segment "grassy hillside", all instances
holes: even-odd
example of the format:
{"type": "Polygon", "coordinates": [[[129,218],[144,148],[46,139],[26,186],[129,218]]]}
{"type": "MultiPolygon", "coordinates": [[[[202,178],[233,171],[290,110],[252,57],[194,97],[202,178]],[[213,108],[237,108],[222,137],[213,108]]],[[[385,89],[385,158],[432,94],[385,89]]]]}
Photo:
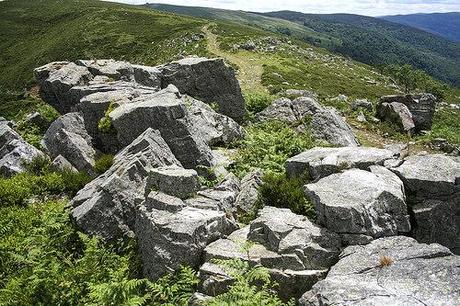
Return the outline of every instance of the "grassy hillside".
{"type": "Polygon", "coordinates": [[[184,44],[184,38],[200,31],[204,21],[191,18],[181,17],[134,7],[93,0],[8,0],[0,3],[0,70],[0,91],[23,88],[27,81],[31,80],[33,68],[54,60],[75,60],[81,58],[112,58],[153,65],[173,59],[178,58],[181,53],[205,54],[205,41],[184,44]]]}
{"type": "Polygon", "coordinates": [[[380,17],[385,20],[402,24],[417,28],[443,37],[458,43],[460,43],[460,12],[453,12],[449,13],[443,13],[421,14],[402,15],[386,16],[380,17]]]}
{"type": "Polygon", "coordinates": [[[264,14],[199,7],[189,7],[160,4],[148,4],[149,7],[164,11],[210,19],[230,21],[235,23],[255,26],[272,32],[286,34],[314,45],[326,48],[365,63],[373,65],[404,64],[410,64],[422,70],[439,79],[460,86],[460,45],[454,43],[442,38],[420,30],[371,17],[344,14],[326,15],[305,14],[287,11],[268,13],[264,14]]]}
{"type": "Polygon", "coordinates": [[[413,28],[379,19],[371,17],[346,14],[338,14],[324,15],[308,14],[286,11],[281,11],[264,14],[268,16],[280,18],[296,22],[321,33],[326,33],[338,39],[341,43],[328,47],[330,50],[341,53],[363,62],[374,65],[401,64],[410,64],[443,81],[460,86],[460,45],[438,36],[413,28]]]}

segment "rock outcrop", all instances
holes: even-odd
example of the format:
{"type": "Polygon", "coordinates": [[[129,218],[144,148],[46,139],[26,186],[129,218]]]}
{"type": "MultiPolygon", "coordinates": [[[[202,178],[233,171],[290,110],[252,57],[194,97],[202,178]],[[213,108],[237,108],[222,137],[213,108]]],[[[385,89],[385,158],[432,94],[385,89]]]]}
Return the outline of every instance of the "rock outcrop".
{"type": "Polygon", "coordinates": [[[311,117],[311,126],[312,132],[315,137],[326,141],[337,146],[359,146],[359,142],[354,135],[351,129],[335,109],[321,106],[313,97],[301,97],[294,100],[283,98],[277,100],[271,105],[263,111],[257,114],[257,119],[261,121],[268,120],[279,120],[290,123],[296,123],[301,122],[307,117],[311,117]]]}
{"type": "Polygon", "coordinates": [[[259,189],[262,184],[263,172],[261,169],[255,169],[242,178],[241,182],[240,191],[236,199],[235,204],[235,208],[238,215],[244,215],[253,212],[257,203],[258,198],[259,194],[259,189]]]}
{"type": "Polygon", "coordinates": [[[40,94],[43,100],[51,105],[62,114],[70,112],[75,103],[72,99],[70,91],[72,87],[85,84],[91,80],[93,76],[87,68],[74,63],[64,62],[54,62],[35,69],[35,74],[37,81],[40,86],[40,94]]]}
{"type": "Polygon", "coordinates": [[[147,183],[146,191],[154,190],[158,190],[172,196],[184,199],[191,197],[200,189],[197,171],[190,169],[186,169],[176,166],[167,166],[153,169],[150,173],[147,183]]]}
{"type": "Polygon", "coordinates": [[[344,250],[338,263],[332,267],[326,278],[314,285],[312,289],[303,295],[299,302],[300,306],[341,305],[414,305],[420,306],[431,305],[457,305],[460,300],[460,292],[457,287],[460,282],[460,256],[455,256],[446,248],[436,244],[427,245],[418,243],[412,238],[400,236],[378,239],[365,246],[351,246],[344,250]]]}
{"type": "Polygon", "coordinates": [[[415,129],[415,125],[412,114],[407,106],[404,104],[396,102],[390,103],[382,103],[378,105],[377,113],[377,117],[393,123],[399,128],[401,132],[410,133],[415,129]]]}
{"type": "Polygon", "coordinates": [[[413,231],[414,237],[421,242],[429,243],[436,242],[448,247],[455,253],[460,254],[460,161],[452,157],[441,155],[417,155],[406,158],[401,166],[390,169],[401,178],[404,183],[409,200],[412,205],[415,221],[415,225],[413,231]]]}
{"type": "Polygon", "coordinates": [[[71,203],[74,208],[72,212],[72,217],[78,226],[85,232],[92,235],[97,235],[107,240],[118,238],[127,235],[133,235],[135,217],[138,206],[143,202],[146,182],[149,172],[155,168],[172,165],[180,166],[180,162],[176,159],[159,132],[152,129],[148,129],[113,158],[115,162],[109,170],[85,186],[74,198],[71,203]]]}
{"type": "Polygon", "coordinates": [[[356,169],[347,170],[342,173],[334,174],[322,179],[315,183],[306,185],[305,190],[307,195],[315,205],[317,213],[317,222],[331,231],[342,234],[345,244],[356,244],[365,243],[375,238],[397,235],[410,232],[410,224],[403,184],[397,176],[382,166],[371,166],[368,171],[356,169]]]}
{"type": "Polygon", "coordinates": [[[114,127],[118,134],[118,138],[122,145],[127,145],[148,128],[159,130],[162,136],[176,157],[182,164],[186,168],[191,168],[195,169],[199,166],[211,167],[213,158],[209,147],[200,136],[197,131],[198,127],[194,127],[187,114],[187,109],[177,88],[171,85],[167,88],[154,94],[142,96],[136,99],[131,103],[121,105],[110,113],[110,118],[114,127]]]}
{"type": "Polygon", "coordinates": [[[161,72],[162,82],[162,89],[171,84],[175,85],[182,94],[186,94],[207,103],[217,103],[219,107],[219,112],[233,119],[238,122],[241,122],[246,114],[244,101],[239,84],[235,76],[234,70],[230,67],[226,65],[222,59],[192,58],[188,58],[158,67],[161,72]]]}
{"type": "Polygon", "coordinates": [[[269,269],[270,275],[279,285],[278,291],[282,298],[287,300],[292,297],[300,297],[304,288],[309,288],[320,279],[324,277],[328,268],[336,262],[340,246],[340,239],[337,235],[319,227],[310,222],[306,217],[294,214],[290,210],[266,207],[259,212],[259,217],[248,226],[233,233],[227,238],[218,240],[205,248],[205,257],[206,263],[200,268],[200,284],[199,288],[202,293],[213,296],[220,294],[226,291],[233,281],[224,268],[213,263],[213,259],[237,259],[248,262],[251,266],[260,265],[269,269]]]}
{"type": "Polygon", "coordinates": [[[411,114],[414,126],[416,132],[423,130],[430,130],[432,125],[433,118],[436,107],[436,98],[430,94],[421,94],[419,95],[391,96],[385,96],[380,99],[377,109],[381,119],[392,121],[398,124],[404,123],[401,125],[406,128],[411,125],[406,109],[401,105],[405,105],[411,114]],[[384,110],[392,107],[393,111],[389,112],[384,111],[384,110]],[[389,117],[385,115],[390,115],[389,117]]]}
{"type": "Polygon", "coordinates": [[[41,151],[24,141],[21,136],[8,125],[8,121],[0,121],[0,175],[6,176],[8,177],[24,171],[24,163],[31,162],[34,158],[45,155],[41,151]]]}
{"type": "Polygon", "coordinates": [[[371,165],[379,165],[383,166],[386,160],[394,159],[397,154],[389,150],[383,149],[364,147],[359,147],[325,148],[317,147],[302,153],[287,160],[285,166],[288,177],[296,177],[308,174],[309,179],[317,180],[338,172],[348,169],[357,168],[357,169],[368,170],[371,165]]]}
{"type": "Polygon", "coordinates": [[[48,152],[53,159],[60,155],[66,159],[75,168],[80,171],[85,171],[90,174],[94,174],[93,170],[98,152],[93,148],[92,139],[86,130],[84,121],[82,117],[79,113],[69,113],[60,117],[55,121],[53,122],[44,135],[43,142],[48,152]]]}

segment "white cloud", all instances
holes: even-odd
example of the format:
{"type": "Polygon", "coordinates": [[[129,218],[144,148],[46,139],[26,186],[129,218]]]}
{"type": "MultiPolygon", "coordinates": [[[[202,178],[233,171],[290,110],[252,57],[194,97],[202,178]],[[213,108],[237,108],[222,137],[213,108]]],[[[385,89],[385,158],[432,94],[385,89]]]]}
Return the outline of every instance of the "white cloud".
{"type": "Polygon", "coordinates": [[[299,11],[307,13],[350,13],[374,16],[401,14],[460,11],[460,0],[434,0],[430,1],[412,0],[283,0],[182,0],[110,0],[113,1],[134,4],[142,4],[149,2],[193,6],[201,6],[212,7],[236,10],[242,10],[264,12],[270,11],[287,10],[299,11]]]}

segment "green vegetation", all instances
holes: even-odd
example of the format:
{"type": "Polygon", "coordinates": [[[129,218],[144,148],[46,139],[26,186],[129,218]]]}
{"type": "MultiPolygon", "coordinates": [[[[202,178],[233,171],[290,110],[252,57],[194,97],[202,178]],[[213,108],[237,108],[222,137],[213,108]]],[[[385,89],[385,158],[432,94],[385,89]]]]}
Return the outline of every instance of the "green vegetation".
{"type": "Polygon", "coordinates": [[[228,292],[218,296],[213,299],[204,305],[211,306],[222,306],[226,305],[245,306],[261,305],[268,306],[282,306],[295,305],[294,300],[287,304],[283,303],[272,290],[276,287],[276,283],[272,282],[268,271],[265,267],[258,266],[251,268],[248,263],[238,259],[232,260],[217,260],[216,263],[223,267],[230,276],[234,279],[234,283],[230,287],[228,292]]]}
{"type": "Polygon", "coordinates": [[[110,116],[110,114],[117,106],[115,103],[111,102],[108,107],[104,114],[104,117],[101,118],[98,124],[98,128],[102,133],[111,134],[116,134],[116,131],[113,126],[110,116]]]}
{"type": "Polygon", "coordinates": [[[173,275],[168,275],[154,283],[140,278],[140,263],[136,255],[136,247],[134,243],[111,245],[104,244],[96,238],[90,238],[76,230],[70,221],[66,208],[66,201],[58,200],[34,204],[24,207],[12,206],[0,208],[1,217],[0,224],[0,288],[0,305],[185,305],[184,301],[194,292],[197,281],[196,272],[186,266],[173,275]]]}
{"type": "Polygon", "coordinates": [[[449,82],[458,86],[460,81],[460,71],[456,68],[460,66],[460,49],[459,45],[443,38],[405,26],[396,24],[372,17],[344,14],[320,15],[308,14],[286,11],[258,14],[240,11],[236,11],[208,8],[176,6],[160,4],[151,4],[150,7],[160,10],[209,19],[215,21],[224,21],[242,25],[256,27],[263,30],[286,35],[294,39],[298,39],[313,45],[325,48],[333,52],[338,52],[346,56],[371,65],[410,64],[443,81],[449,82]]]}
{"type": "Polygon", "coordinates": [[[113,164],[114,160],[114,156],[110,154],[102,154],[95,162],[94,170],[97,174],[101,174],[107,171],[113,164]]]}
{"type": "Polygon", "coordinates": [[[272,103],[275,99],[275,97],[264,92],[245,92],[244,95],[245,100],[246,108],[247,109],[249,118],[252,119],[256,113],[258,113],[262,111],[272,104],[272,103]]]}
{"type": "Polygon", "coordinates": [[[422,139],[431,140],[437,138],[445,138],[449,142],[453,144],[460,145],[460,110],[453,110],[443,109],[437,111],[434,118],[431,133],[426,136],[418,136],[422,139]]]}
{"type": "Polygon", "coordinates": [[[255,124],[248,127],[246,136],[239,144],[239,152],[236,161],[235,170],[238,175],[241,176],[248,172],[253,168],[260,168],[264,170],[280,173],[284,172],[284,163],[288,158],[298,154],[312,147],[314,143],[311,136],[308,132],[298,133],[284,123],[276,121],[255,124]]]}
{"type": "Polygon", "coordinates": [[[263,176],[263,183],[259,190],[258,207],[269,206],[284,208],[288,208],[295,213],[307,216],[309,219],[314,220],[315,216],[315,210],[311,202],[306,198],[304,190],[304,185],[309,181],[308,178],[303,177],[299,178],[288,178],[285,173],[273,173],[269,172],[263,176]]]}

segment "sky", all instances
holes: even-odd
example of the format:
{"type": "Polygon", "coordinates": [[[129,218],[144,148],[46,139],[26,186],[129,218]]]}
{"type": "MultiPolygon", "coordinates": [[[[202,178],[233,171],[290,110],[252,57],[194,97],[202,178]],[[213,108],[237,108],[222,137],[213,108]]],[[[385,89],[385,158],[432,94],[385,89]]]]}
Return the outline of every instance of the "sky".
{"type": "Polygon", "coordinates": [[[460,12],[460,0],[431,0],[427,1],[413,0],[156,0],[105,0],[133,4],[143,4],[147,2],[158,3],[193,6],[202,6],[227,9],[265,12],[269,11],[286,10],[300,11],[306,13],[349,13],[373,16],[438,12],[460,12]]]}

